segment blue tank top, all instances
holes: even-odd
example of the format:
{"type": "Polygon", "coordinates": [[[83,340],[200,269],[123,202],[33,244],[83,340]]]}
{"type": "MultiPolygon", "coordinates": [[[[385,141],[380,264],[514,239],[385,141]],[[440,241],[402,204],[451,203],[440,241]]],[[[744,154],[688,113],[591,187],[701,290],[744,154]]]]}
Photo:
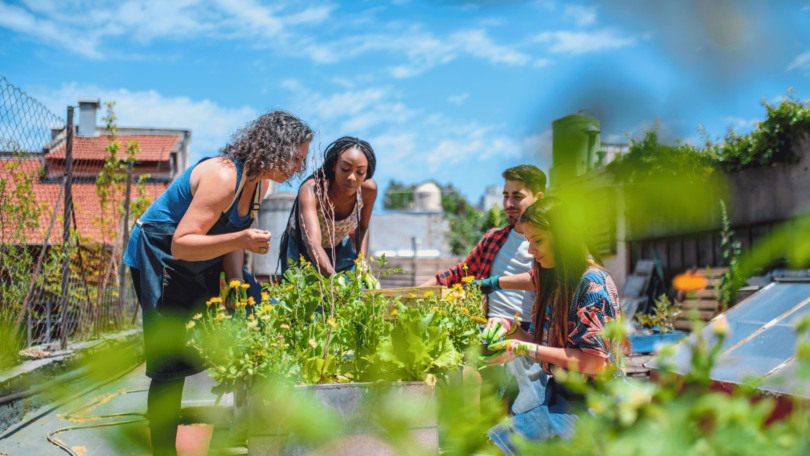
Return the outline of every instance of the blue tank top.
{"type": "MultiPolygon", "coordinates": [[[[200,160],[193,166],[185,170],[149,207],[139,219],[141,221],[179,223],[185,214],[191,203],[192,199],[190,184],[190,175],[199,163],[214,157],[208,157],[200,160]]],[[[140,236],[140,227],[136,224],[133,229],[123,259],[124,264],[136,269],[141,269],[140,255],[138,255],[138,244],[140,236]]],[[[227,213],[229,220],[238,226],[245,223],[251,215],[250,211],[245,217],[240,217],[238,213],[238,202],[231,206],[227,213]]],[[[237,176],[235,194],[240,187],[243,169],[241,162],[235,161],[237,176]]]]}

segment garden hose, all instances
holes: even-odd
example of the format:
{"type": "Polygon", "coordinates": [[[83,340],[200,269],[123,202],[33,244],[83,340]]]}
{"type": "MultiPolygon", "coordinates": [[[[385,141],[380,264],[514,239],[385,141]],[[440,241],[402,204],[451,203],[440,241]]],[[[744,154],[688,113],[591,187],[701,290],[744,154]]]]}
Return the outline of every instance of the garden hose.
{"type": "Polygon", "coordinates": [[[140,418],[135,419],[79,426],[75,426],[67,427],[55,430],[47,434],[47,441],[63,450],[72,456],[81,456],[54,436],[63,432],[85,429],[97,428],[129,424],[147,421],[147,417],[146,413],[129,412],[94,416],[83,416],[76,418],[73,415],[84,409],[88,409],[92,410],[108,402],[118,396],[131,393],[142,392],[148,391],[148,389],[139,389],[118,392],[113,394],[100,396],[96,398],[88,404],[83,405],[60,417],[69,420],[82,420],[79,422],[102,420],[110,419],[127,416],[136,416],[140,418]]]}

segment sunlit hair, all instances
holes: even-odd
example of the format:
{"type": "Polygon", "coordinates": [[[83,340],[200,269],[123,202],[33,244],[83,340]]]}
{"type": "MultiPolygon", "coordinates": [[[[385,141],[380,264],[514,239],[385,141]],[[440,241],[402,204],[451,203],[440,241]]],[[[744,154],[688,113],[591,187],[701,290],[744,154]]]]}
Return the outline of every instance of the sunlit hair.
{"type": "MultiPolygon", "coordinates": [[[[235,133],[230,143],[223,149],[222,153],[243,164],[247,171],[247,177],[252,180],[272,169],[289,174],[295,167],[295,160],[299,153],[300,144],[313,140],[314,133],[304,122],[291,114],[281,111],[274,111],[263,115],[235,133]]],[[[302,164],[302,171],[306,163],[302,164]]]]}
{"type": "Polygon", "coordinates": [[[566,347],[569,311],[575,296],[576,290],[587,268],[593,264],[588,257],[592,256],[595,263],[601,265],[601,260],[595,250],[590,248],[584,226],[584,218],[576,217],[572,209],[560,199],[552,196],[537,201],[528,207],[521,216],[520,222],[540,230],[551,233],[553,240],[550,247],[556,263],[554,268],[544,269],[535,259],[534,264],[534,277],[536,290],[534,323],[535,331],[535,342],[539,344],[543,340],[547,306],[550,302],[553,315],[552,325],[549,329],[548,342],[549,347],[566,347]]]}
{"type": "Polygon", "coordinates": [[[358,138],[345,136],[328,145],[324,152],[324,162],[322,166],[316,173],[317,177],[332,181],[335,177],[334,167],[341,155],[346,151],[350,149],[355,148],[364,154],[367,160],[368,165],[365,177],[366,180],[372,178],[376,167],[376,157],[374,152],[369,143],[358,138]]]}

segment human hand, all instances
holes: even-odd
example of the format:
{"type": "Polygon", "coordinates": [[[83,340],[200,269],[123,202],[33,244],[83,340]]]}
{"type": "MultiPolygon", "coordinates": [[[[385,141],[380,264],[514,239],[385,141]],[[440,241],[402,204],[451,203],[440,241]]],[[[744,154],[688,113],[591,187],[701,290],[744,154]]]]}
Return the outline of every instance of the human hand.
{"type": "Polygon", "coordinates": [[[506,340],[487,346],[488,350],[495,352],[491,355],[479,357],[479,361],[486,367],[507,363],[521,356],[533,355],[536,359],[538,345],[532,343],[515,340],[506,340]]]}
{"type": "Polygon", "coordinates": [[[247,250],[254,253],[266,254],[269,248],[269,242],[272,236],[269,231],[254,229],[250,228],[242,231],[242,241],[244,250],[247,250]]]}
{"type": "Polygon", "coordinates": [[[495,291],[498,291],[502,289],[499,284],[500,275],[495,275],[488,278],[475,280],[471,283],[479,285],[483,294],[489,294],[495,291]]]}
{"type": "Polygon", "coordinates": [[[516,321],[508,318],[498,317],[500,318],[493,318],[489,319],[482,334],[482,338],[488,345],[496,342],[504,336],[508,336],[514,334],[517,330],[518,325],[516,321]]]}

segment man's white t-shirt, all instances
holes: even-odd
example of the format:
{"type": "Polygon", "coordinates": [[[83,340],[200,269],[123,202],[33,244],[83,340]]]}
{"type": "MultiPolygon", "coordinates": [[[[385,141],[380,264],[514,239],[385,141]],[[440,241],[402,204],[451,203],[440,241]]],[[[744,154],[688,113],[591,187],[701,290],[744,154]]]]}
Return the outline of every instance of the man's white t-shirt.
{"type": "MultiPolygon", "coordinates": [[[[519,274],[532,270],[533,258],[528,252],[528,240],[524,235],[512,229],[502,247],[496,254],[491,267],[490,276],[498,275],[503,276],[519,274]]],[[[488,318],[502,317],[507,318],[514,318],[515,313],[519,313],[518,322],[531,322],[535,293],[530,291],[512,290],[500,290],[489,294],[489,311],[488,318]]]]}

